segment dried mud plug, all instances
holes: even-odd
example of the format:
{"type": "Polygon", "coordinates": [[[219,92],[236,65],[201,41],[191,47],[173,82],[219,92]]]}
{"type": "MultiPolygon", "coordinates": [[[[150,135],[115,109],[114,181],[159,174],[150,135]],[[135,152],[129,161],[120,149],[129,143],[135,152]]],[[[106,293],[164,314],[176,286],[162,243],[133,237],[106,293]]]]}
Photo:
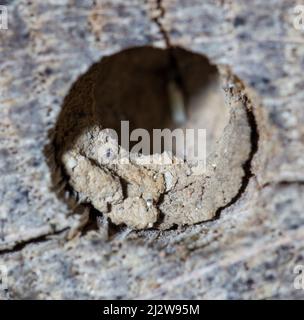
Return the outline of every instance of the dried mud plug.
{"type": "Polygon", "coordinates": [[[180,226],[193,224],[213,219],[220,209],[230,204],[244,187],[244,183],[253,154],[252,145],[253,128],[250,116],[252,107],[241,82],[226,69],[214,66],[203,56],[178,48],[173,50],[176,72],[183,81],[178,86],[173,82],[168,83],[172,65],[170,61],[173,52],[147,47],[126,50],[103,59],[77,80],[66,98],[55,127],[53,139],[50,145],[52,149],[51,166],[55,185],[64,181],[66,186],[64,191],[72,195],[68,200],[93,207],[113,223],[137,230],[150,228],[167,229],[175,225],[180,226]],[[177,139],[179,133],[186,133],[188,129],[206,129],[207,155],[203,172],[194,163],[179,155],[201,148],[201,141],[197,138],[185,146],[185,141],[177,139]],[[164,141],[167,137],[164,133],[170,132],[175,138],[174,147],[164,141]],[[162,143],[157,145],[160,132],[162,143]],[[229,87],[225,92],[222,87],[229,87]]]}

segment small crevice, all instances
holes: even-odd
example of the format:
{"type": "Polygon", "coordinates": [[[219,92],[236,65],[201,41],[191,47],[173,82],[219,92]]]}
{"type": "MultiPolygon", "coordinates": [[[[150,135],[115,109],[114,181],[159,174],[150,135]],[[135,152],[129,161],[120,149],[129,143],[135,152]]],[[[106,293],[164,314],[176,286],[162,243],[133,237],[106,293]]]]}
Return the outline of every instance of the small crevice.
{"type": "Polygon", "coordinates": [[[237,202],[241,198],[245,191],[248,185],[250,180],[254,175],[252,171],[252,162],[253,158],[258,151],[259,139],[259,134],[257,122],[254,113],[252,109],[252,104],[247,96],[243,96],[243,101],[245,105],[246,109],[246,113],[248,121],[249,126],[251,130],[250,138],[251,150],[248,159],[243,163],[244,177],[243,175],[241,186],[237,194],[233,197],[229,203],[224,206],[220,207],[216,212],[215,217],[211,221],[219,219],[222,211],[237,202]]]}
{"type": "Polygon", "coordinates": [[[280,186],[285,187],[290,185],[294,185],[295,184],[299,186],[304,186],[304,180],[281,180],[277,181],[273,181],[267,182],[262,185],[261,184],[261,188],[265,188],[269,186],[280,186]]]}
{"type": "Polygon", "coordinates": [[[25,248],[27,246],[33,244],[38,244],[52,240],[48,237],[59,235],[64,233],[69,229],[71,228],[67,227],[66,228],[56,231],[49,232],[49,233],[32,238],[25,241],[22,241],[15,244],[12,248],[0,250],[0,255],[9,254],[19,252],[25,248]]]}
{"type": "Polygon", "coordinates": [[[165,14],[165,9],[162,3],[162,0],[156,0],[156,9],[160,14],[152,19],[152,20],[158,27],[166,45],[167,49],[170,49],[171,47],[170,37],[169,37],[168,33],[161,22],[161,19],[164,18],[165,14]]]}

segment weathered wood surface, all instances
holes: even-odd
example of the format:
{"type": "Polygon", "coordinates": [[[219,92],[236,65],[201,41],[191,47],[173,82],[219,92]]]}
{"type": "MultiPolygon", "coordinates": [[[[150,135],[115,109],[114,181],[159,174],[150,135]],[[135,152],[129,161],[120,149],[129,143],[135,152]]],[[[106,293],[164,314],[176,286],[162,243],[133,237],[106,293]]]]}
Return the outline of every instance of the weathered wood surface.
{"type": "Polygon", "coordinates": [[[157,1],[130,0],[72,1],[38,1],[28,3],[24,1],[8,1],[9,17],[9,30],[0,30],[1,141],[0,158],[1,181],[0,194],[0,208],[2,227],[0,264],[7,267],[9,276],[8,291],[3,296],[13,298],[198,298],[249,299],[282,298],[304,298],[303,291],[294,289],[294,266],[304,263],[304,234],[303,230],[304,184],[304,89],[304,41],[303,32],[296,30],[292,24],[294,1],[238,1],[162,0],[157,10],[157,1]],[[103,57],[128,47],[150,45],[165,47],[168,42],[207,55],[213,63],[229,65],[233,72],[248,85],[255,102],[254,113],[258,124],[259,144],[251,168],[253,176],[248,178],[248,185],[237,201],[222,211],[219,219],[184,229],[167,231],[143,231],[107,240],[101,231],[91,231],[71,241],[64,239],[69,228],[77,223],[77,216],[69,216],[67,207],[49,189],[51,181],[43,150],[47,142],[49,130],[54,126],[63,101],[74,81],[94,63],[103,57]]]}

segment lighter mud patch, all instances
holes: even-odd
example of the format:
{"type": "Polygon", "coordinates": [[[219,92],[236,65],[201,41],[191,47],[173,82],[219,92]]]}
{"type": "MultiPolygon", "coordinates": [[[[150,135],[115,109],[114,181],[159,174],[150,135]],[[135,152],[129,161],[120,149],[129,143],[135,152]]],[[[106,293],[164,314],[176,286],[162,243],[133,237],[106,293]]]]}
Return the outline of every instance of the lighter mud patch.
{"type": "Polygon", "coordinates": [[[169,50],[144,47],[126,50],[112,56],[104,58],[76,81],[66,98],[52,134],[52,140],[46,149],[54,184],[54,191],[68,203],[74,212],[77,207],[89,209],[96,215],[101,215],[116,225],[125,225],[135,230],[151,228],[168,229],[177,226],[191,225],[215,218],[221,209],[229,205],[239,197],[249,178],[251,161],[256,148],[252,142],[256,129],[250,101],[246,95],[244,86],[227,68],[212,65],[205,57],[179,48],[169,50]],[[158,157],[152,154],[134,156],[129,164],[114,164],[110,159],[109,149],[121,150],[119,145],[105,136],[102,129],[111,128],[120,133],[120,120],[130,120],[131,129],[144,128],[150,132],[154,129],[176,128],[172,116],[168,94],[168,79],[173,67],[179,76],[185,100],[187,120],[180,128],[202,128],[207,130],[207,168],[204,174],[194,174],[190,163],[180,163],[175,159],[175,165],[141,165],[142,157],[158,157]]]}

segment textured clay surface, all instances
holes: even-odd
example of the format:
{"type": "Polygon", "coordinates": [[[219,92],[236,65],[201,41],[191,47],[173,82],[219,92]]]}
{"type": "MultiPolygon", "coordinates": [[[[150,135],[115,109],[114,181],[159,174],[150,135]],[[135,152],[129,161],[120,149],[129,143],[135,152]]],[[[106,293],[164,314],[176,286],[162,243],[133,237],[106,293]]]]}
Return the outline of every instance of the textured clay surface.
{"type": "MultiPolygon", "coordinates": [[[[212,147],[208,145],[210,151],[207,160],[206,169],[199,172],[194,163],[188,163],[167,153],[148,155],[129,154],[106,129],[114,129],[119,130],[120,122],[123,117],[130,119],[132,125],[147,128],[151,131],[161,125],[170,125],[169,103],[165,88],[166,71],[168,67],[168,53],[164,50],[149,48],[141,48],[123,52],[96,65],[83,77],[77,83],[77,93],[72,92],[67,98],[55,130],[53,153],[57,167],[63,171],[65,181],[74,192],[74,198],[81,203],[89,203],[102,214],[116,224],[125,225],[133,229],[155,228],[166,229],[176,226],[190,225],[214,218],[220,208],[225,207],[241,191],[245,171],[244,166],[250,159],[252,130],[248,116],[250,105],[241,85],[233,76],[215,80],[218,73],[215,67],[210,65],[206,59],[182,50],[175,50],[177,63],[181,65],[181,76],[187,89],[189,102],[187,115],[190,120],[182,126],[186,128],[203,128],[198,119],[206,117],[206,104],[210,103],[214,113],[229,113],[227,123],[212,147]],[[219,99],[212,101],[208,95],[225,94],[223,87],[229,88],[226,94],[226,103],[218,107],[219,99]],[[190,99],[190,92],[195,90],[188,79],[196,78],[196,88],[196,107],[192,106],[194,98],[190,99]],[[161,163],[162,156],[168,158],[170,162],[161,163]],[[190,122],[194,111],[197,123],[190,122]],[[87,102],[89,94],[90,98],[91,106],[87,102]],[[143,53],[146,60],[140,60],[143,53]],[[183,64],[187,64],[187,68],[183,68],[183,64]],[[200,72],[204,73],[199,77],[200,72]]],[[[207,133],[207,142],[218,125],[215,120],[207,133]]]]}

